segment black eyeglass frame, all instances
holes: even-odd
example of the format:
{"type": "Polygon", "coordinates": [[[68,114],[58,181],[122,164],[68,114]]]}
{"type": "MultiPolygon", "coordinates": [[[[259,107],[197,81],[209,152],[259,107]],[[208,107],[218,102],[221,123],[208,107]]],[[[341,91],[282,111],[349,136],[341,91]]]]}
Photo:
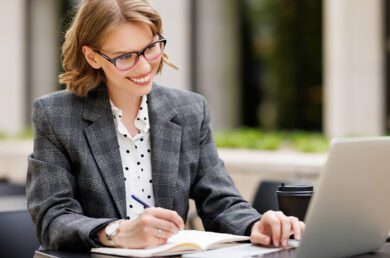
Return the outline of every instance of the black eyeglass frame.
{"type": "Polygon", "coordinates": [[[162,51],[160,57],[161,57],[164,51],[167,41],[164,37],[159,34],[156,35],[158,35],[160,39],[154,42],[153,42],[140,51],[128,52],[114,58],[111,58],[105,54],[100,51],[101,50],[94,49],[95,52],[114,65],[118,70],[123,71],[127,71],[133,68],[138,63],[139,59],[140,56],[144,56],[145,60],[150,61],[145,55],[145,51],[153,45],[154,45],[161,42],[163,43],[162,51]],[[137,55],[136,60],[132,66],[126,69],[119,69],[116,64],[116,61],[122,57],[130,54],[135,54],[137,55]]]}

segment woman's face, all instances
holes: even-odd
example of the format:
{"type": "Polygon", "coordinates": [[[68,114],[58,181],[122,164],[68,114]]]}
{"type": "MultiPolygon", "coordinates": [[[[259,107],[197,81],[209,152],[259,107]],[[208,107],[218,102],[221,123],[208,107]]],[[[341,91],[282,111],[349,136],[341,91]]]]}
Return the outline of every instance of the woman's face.
{"type": "Polygon", "coordinates": [[[110,94],[123,94],[127,95],[130,94],[135,97],[146,95],[150,92],[153,80],[157,72],[161,60],[160,56],[154,59],[147,61],[144,56],[140,56],[138,60],[132,68],[123,71],[123,70],[118,69],[118,62],[122,62],[126,63],[127,55],[123,56],[122,60],[117,61],[117,67],[102,56],[102,54],[112,59],[131,52],[138,52],[143,50],[152,43],[160,39],[157,35],[154,36],[151,30],[147,25],[140,23],[128,23],[119,26],[109,31],[102,40],[101,48],[99,50],[101,54],[96,54],[96,61],[104,72],[106,79],[106,83],[110,94]]]}

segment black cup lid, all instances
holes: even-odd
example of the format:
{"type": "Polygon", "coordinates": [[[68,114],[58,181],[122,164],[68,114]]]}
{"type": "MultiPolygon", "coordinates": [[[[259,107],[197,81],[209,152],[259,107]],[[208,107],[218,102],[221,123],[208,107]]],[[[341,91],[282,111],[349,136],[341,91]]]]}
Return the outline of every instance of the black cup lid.
{"type": "Polygon", "coordinates": [[[286,185],[283,183],[278,187],[278,191],[289,192],[303,192],[301,191],[309,192],[314,190],[313,186],[301,184],[300,186],[299,184],[293,185],[286,185]]]}

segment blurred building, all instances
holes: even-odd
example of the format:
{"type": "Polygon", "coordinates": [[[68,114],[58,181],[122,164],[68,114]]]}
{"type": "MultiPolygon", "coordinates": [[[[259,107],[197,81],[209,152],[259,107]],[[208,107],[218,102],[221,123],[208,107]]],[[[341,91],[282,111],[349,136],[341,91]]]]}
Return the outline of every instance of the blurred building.
{"type": "MultiPolygon", "coordinates": [[[[260,126],[272,129],[289,129],[322,130],[330,136],[380,134],[389,131],[390,99],[387,88],[388,82],[387,46],[389,6],[385,0],[315,0],[303,1],[243,0],[150,0],[163,17],[164,34],[168,40],[167,53],[171,61],[181,68],[177,71],[167,68],[157,80],[161,84],[195,91],[204,95],[208,100],[214,129],[233,128],[239,126],[260,126]]],[[[32,101],[39,96],[60,89],[57,78],[61,68],[59,57],[64,25],[69,18],[65,14],[79,1],[75,0],[14,0],[0,2],[0,44],[1,48],[0,73],[0,107],[1,111],[0,132],[11,134],[16,133],[29,125],[32,101]]]]}

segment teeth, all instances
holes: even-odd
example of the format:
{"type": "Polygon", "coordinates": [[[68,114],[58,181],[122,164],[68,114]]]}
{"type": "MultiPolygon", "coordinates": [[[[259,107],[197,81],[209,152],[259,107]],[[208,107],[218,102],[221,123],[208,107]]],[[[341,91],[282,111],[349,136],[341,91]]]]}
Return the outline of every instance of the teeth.
{"type": "Polygon", "coordinates": [[[134,78],[130,77],[130,81],[131,80],[137,83],[144,83],[150,80],[150,74],[147,75],[147,76],[140,78],[134,78]]]}

